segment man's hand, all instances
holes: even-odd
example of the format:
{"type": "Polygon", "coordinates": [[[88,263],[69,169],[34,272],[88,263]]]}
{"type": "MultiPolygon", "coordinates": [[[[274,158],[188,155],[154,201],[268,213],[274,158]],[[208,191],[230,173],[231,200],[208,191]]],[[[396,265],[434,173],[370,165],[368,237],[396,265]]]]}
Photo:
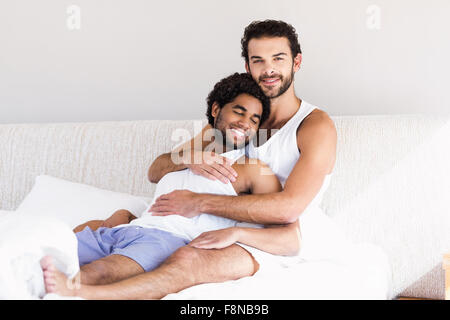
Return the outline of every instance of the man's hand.
{"type": "Polygon", "coordinates": [[[221,156],[213,152],[207,151],[193,151],[191,157],[190,161],[183,161],[184,164],[194,173],[205,177],[212,180],[219,180],[224,183],[232,182],[236,181],[237,173],[232,167],[233,162],[229,159],[221,156]]]}
{"type": "Polygon", "coordinates": [[[176,190],[166,194],[162,195],[156,199],[154,204],[152,206],[148,211],[153,213],[153,215],[158,216],[174,215],[174,214],[183,216],[189,218],[196,216],[201,213],[200,210],[200,205],[198,196],[196,193],[186,190],[176,190]]]}
{"type": "Polygon", "coordinates": [[[132,216],[130,212],[126,210],[122,209],[117,211],[107,219],[102,222],[101,227],[113,228],[114,227],[123,224],[128,224],[130,221],[132,216]]]}
{"type": "Polygon", "coordinates": [[[188,245],[196,248],[205,249],[219,249],[227,247],[237,242],[239,238],[239,229],[234,227],[229,228],[207,232],[202,233],[202,234],[190,242],[188,245]]]}

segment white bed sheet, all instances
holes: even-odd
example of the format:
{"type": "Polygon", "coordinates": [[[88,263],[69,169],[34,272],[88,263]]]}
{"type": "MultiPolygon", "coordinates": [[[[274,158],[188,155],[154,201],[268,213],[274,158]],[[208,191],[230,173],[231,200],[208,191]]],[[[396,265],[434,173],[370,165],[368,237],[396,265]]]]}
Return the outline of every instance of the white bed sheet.
{"type": "Polygon", "coordinates": [[[199,285],[183,290],[178,293],[168,295],[164,299],[172,300],[179,299],[183,300],[200,299],[206,300],[215,299],[232,299],[241,300],[250,299],[289,300],[312,300],[316,299],[331,300],[361,300],[365,299],[374,300],[392,299],[391,278],[390,266],[386,255],[379,247],[369,244],[359,244],[350,246],[342,255],[340,259],[320,259],[301,262],[284,267],[271,267],[260,273],[258,272],[253,276],[223,283],[211,283],[199,285]]]}
{"type": "MultiPolygon", "coordinates": [[[[214,299],[349,299],[391,299],[391,276],[390,265],[386,255],[379,247],[369,244],[348,245],[331,259],[312,259],[305,261],[297,260],[293,263],[276,265],[271,261],[270,267],[262,268],[252,277],[221,283],[213,283],[198,285],[167,296],[163,299],[184,299],[188,300],[203,299],[207,300],[214,299]]],[[[0,211],[0,254],[2,261],[0,268],[0,299],[74,299],[74,297],[61,297],[57,295],[46,295],[43,288],[43,281],[39,261],[46,253],[56,257],[57,267],[69,276],[73,276],[79,270],[77,254],[76,238],[71,230],[59,221],[31,218],[22,219],[13,212],[0,211]]],[[[264,265],[264,260],[258,262],[264,265]]]]}
{"type": "Polygon", "coordinates": [[[24,216],[16,213],[2,211],[0,215],[0,255],[2,263],[0,265],[0,299],[40,299],[46,296],[43,279],[43,274],[40,265],[40,260],[46,255],[52,255],[56,267],[70,277],[74,277],[79,270],[77,250],[77,241],[75,235],[67,225],[60,221],[48,218],[24,216]]]}

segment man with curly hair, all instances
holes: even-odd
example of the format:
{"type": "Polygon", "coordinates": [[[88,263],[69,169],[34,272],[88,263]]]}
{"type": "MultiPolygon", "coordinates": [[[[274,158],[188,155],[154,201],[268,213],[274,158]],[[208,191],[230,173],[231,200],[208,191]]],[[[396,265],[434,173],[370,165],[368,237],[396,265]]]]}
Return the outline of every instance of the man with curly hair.
{"type": "MultiPolygon", "coordinates": [[[[180,247],[187,245],[193,248],[208,249],[221,249],[237,242],[277,255],[296,255],[299,250],[299,236],[298,223],[287,226],[266,226],[254,224],[241,224],[237,221],[204,213],[190,219],[176,215],[163,217],[153,216],[151,212],[143,212],[138,218],[125,209],[120,209],[105,221],[99,220],[88,221],[74,229],[78,242],[78,255],[81,268],[74,280],[78,282],[78,287],[69,285],[67,277],[56,269],[51,256],[44,257],[41,261],[43,269],[46,292],[94,299],[108,296],[108,292],[101,285],[114,283],[155,269],[180,247]]],[[[214,152],[226,149],[222,154],[229,162],[232,168],[238,172],[238,177],[233,183],[223,184],[188,170],[175,171],[167,174],[158,182],[154,197],[179,189],[233,196],[240,194],[255,194],[281,191],[280,182],[267,165],[257,160],[252,162],[245,155],[245,147],[254,136],[261,122],[266,120],[270,112],[270,101],[249,74],[236,73],[223,79],[215,85],[208,97],[207,115],[209,124],[213,127],[214,139],[210,146],[214,152]],[[264,175],[258,173],[262,170],[266,171],[264,175]]],[[[153,292],[153,298],[159,298],[158,292],[153,292]]]]}

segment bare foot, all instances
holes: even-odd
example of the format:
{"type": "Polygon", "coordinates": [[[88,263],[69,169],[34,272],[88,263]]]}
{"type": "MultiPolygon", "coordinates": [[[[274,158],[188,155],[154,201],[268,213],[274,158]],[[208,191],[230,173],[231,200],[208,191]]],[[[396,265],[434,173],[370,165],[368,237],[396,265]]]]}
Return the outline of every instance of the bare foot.
{"type": "Polygon", "coordinates": [[[77,283],[75,283],[69,279],[65,274],[56,269],[54,265],[53,260],[51,256],[46,256],[41,259],[40,263],[43,271],[45,288],[47,293],[55,293],[64,296],[76,296],[77,283]]]}

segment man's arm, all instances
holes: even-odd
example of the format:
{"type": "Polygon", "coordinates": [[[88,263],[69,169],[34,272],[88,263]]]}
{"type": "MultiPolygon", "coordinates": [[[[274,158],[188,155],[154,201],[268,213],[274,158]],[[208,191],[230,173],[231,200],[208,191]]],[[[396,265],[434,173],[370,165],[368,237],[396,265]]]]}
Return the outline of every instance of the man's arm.
{"type": "MultiPolygon", "coordinates": [[[[298,221],[287,225],[268,225],[263,228],[245,227],[238,226],[224,229],[207,232],[203,233],[189,244],[191,246],[204,249],[218,249],[223,248],[238,242],[261,250],[272,254],[281,255],[298,255],[300,248],[300,229],[298,221]]],[[[267,165],[258,160],[256,164],[236,164],[242,168],[236,168],[242,178],[249,182],[245,186],[251,194],[262,194],[280,192],[282,187],[278,179],[273,173],[267,165]]]]}
{"type": "Polygon", "coordinates": [[[337,133],[333,122],[326,113],[322,112],[310,116],[304,120],[297,133],[297,142],[301,155],[288,178],[282,191],[268,194],[257,194],[245,195],[236,197],[206,194],[198,194],[181,191],[176,191],[159,197],[152,208],[153,213],[163,215],[169,213],[187,216],[193,212],[207,212],[219,216],[241,221],[265,224],[285,224],[295,222],[301,214],[317,194],[321,187],[325,177],[333,168],[336,155],[337,133]]]}
{"type": "Polygon", "coordinates": [[[121,209],[114,212],[108,219],[104,220],[91,220],[78,226],[73,229],[73,232],[76,233],[82,231],[86,226],[90,227],[90,229],[94,231],[101,227],[106,227],[111,228],[121,224],[126,224],[137,218],[132,213],[125,209],[121,209]]]}
{"type": "Polygon", "coordinates": [[[170,152],[161,155],[157,157],[151,165],[148,171],[148,178],[150,182],[154,183],[158,183],[162,177],[171,172],[178,171],[188,168],[184,163],[176,164],[172,161],[173,158],[172,153],[174,152],[170,152]]]}
{"type": "Polygon", "coordinates": [[[234,181],[236,174],[227,158],[222,157],[213,152],[202,152],[212,142],[203,139],[207,131],[213,128],[208,124],[203,128],[201,133],[189,141],[176,148],[172,151],[158,156],[151,165],[148,171],[148,180],[153,183],[158,183],[162,177],[171,172],[178,171],[189,168],[196,174],[201,175],[213,180],[218,179],[227,184],[229,180],[234,181]]]}
{"type": "Polygon", "coordinates": [[[202,249],[219,249],[227,247],[237,242],[247,245],[272,254],[279,255],[293,256],[299,254],[301,243],[300,245],[301,238],[298,220],[292,224],[272,226],[264,228],[234,227],[218,230],[203,233],[198,237],[191,241],[188,245],[202,249]]]}
{"type": "Polygon", "coordinates": [[[301,243],[301,237],[298,219],[296,222],[285,225],[267,226],[261,229],[255,228],[246,228],[238,227],[238,238],[237,242],[253,247],[272,254],[292,256],[299,254],[301,243]]]}
{"type": "Polygon", "coordinates": [[[201,140],[203,140],[202,138],[209,125],[206,125],[202,130],[202,132],[195,137],[176,148],[169,153],[165,153],[157,157],[153,162],[149,168],[148,173],[148,178],[150,182],[154,183],[158,183],[161,178],[165,175],[170,172],[179,171],[187,168],[186,164],[182,163],[174,163],[172,159],[177,159],[181,160],[184,155],[182,150],[189,150],[194,153],[196,147],[199,145],[201,149],[203,148],[201,140]]]}

